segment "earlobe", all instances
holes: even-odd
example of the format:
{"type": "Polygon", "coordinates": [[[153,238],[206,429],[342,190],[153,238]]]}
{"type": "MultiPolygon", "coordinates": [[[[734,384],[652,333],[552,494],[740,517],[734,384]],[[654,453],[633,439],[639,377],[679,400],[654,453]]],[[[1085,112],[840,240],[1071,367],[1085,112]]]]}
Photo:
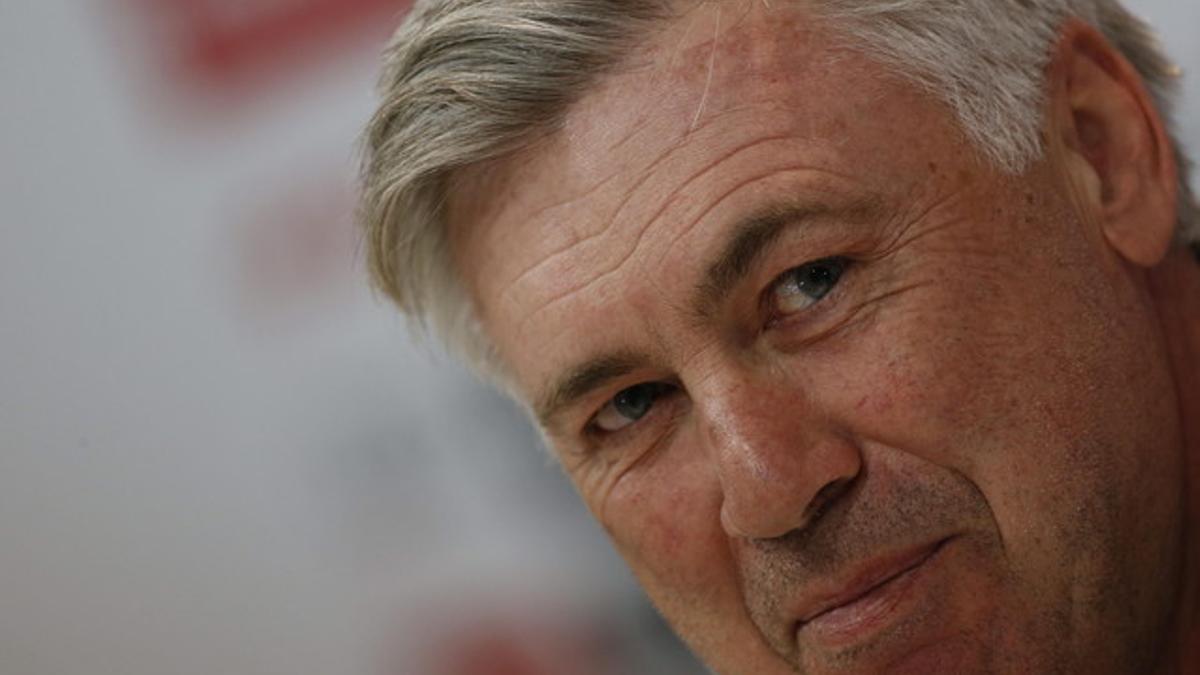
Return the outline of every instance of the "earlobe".
{"type": "Polygon", "coordinates": [[[1109,246],[1124,259],[1143,267],[1153,267],[1165,256],[1172,242],[1177,219],[1176,210],[1177,169],[1163,122],[1137,70],[1093,28],[1076,19],[1064,26],[1050,70],[1051,124],[1059,162],[1085,220],[1096,223],[1109,246]]]}

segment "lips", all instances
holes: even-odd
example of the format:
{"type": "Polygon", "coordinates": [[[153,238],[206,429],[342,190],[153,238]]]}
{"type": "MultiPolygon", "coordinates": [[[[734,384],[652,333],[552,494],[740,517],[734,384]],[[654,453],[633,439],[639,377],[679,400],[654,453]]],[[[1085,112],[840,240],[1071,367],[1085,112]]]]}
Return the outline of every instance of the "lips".
{"type": "Polygon", "coordinates": [[[826,589],[815,592],[799,604],[797,636],[831,647],[861,641],[870,633],[886,624],[909,595],[909,590],[919,581],[920,573],[945,545],[950,539],[943,539],[931,543],[874,559],[862,565],[826,589]]]}

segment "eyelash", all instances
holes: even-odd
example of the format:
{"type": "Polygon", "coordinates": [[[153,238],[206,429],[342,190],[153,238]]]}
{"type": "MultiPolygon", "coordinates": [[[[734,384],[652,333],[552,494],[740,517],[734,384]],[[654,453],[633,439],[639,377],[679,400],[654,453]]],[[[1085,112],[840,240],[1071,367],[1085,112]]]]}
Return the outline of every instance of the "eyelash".
{"type": "MultiPolygon", "coordinates": [[[[596,423],[599,411],[590,418],[584,430],[583,436],[587,453],[597,456],[607,452],[633,446],[639,438],[647,434],[650,430],[664,427],[657,419],[665,415],[673,415],[678,408],[678,398],[682,393],[678,385],[669,383],[657,382],[663,388],[650,409],[644,416],[619,429],[611,431],[601,429],[596,423]]],[[[658,440],[647,445],[657,445],[658,440]]],[[[611,398],[604,405],[609,405],[611,398]]]]}
{"type": "MultiPolygon", "coordinates": [[[[648,419],[661,415],[664,402],[679,394],[681,390],[678,383],[668,382],[643,382],[621,389],[617,394],[605,400],[601,408],[594,412],[585,425],[585,436],[593,443],[620,445],[632,436],[642,432],[647,426],[648,419]],[[620,429],[608,431],[598,427],[598,419],[606,407],[611,404],[617,396],[631,388],[645,385],[656,385],[659,389],[648,412],[620,429]]],[[[809,261],[790,268],[774,278],[761,294],[760,304],[766,311],[765,329],[791,321],[791,316],[780,316],[769,306],[773,295],[796,271],[824,263],[834,263],[841,267],[829,291],[814,300],[810,307],[824,304],[829,296],[836,293],[854,264],[854,260],[841,256],[830,256],[809,261]]],[[[806,308],[792,314],[806,314],[811,310],[806,308]]]]}
{"type": "Polygon", "coordinates": [[[831,296],[836,297],[845,281],[855,266],[855,261],[845,256],[828,256],[808,261],[789,268],[774,278],[761,293],[759,304],[763,318],[763,330],[790,323],[794,321],[798,322],[807,320],[809,315],[815,311],[814,307],[827,305],[831,296]],[[839,268],[829,290],[814,300],[808,307],[786,314],[781,313],[771,304],[776,292],[790,280],[789,276],[807,268],[812,268],[821,264],[831,265],[839,268]],[[805,318],[794,318],[801,315],[805,318]]]}

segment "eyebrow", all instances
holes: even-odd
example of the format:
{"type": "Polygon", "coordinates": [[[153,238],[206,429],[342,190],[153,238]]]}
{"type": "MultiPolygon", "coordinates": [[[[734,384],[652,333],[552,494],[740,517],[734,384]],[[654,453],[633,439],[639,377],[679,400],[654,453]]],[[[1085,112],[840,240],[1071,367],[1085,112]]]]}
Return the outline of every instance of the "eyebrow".
{"type": "Polygon", "coordinates": [[[646,359],[631,352],[618,352],[591,359],[571,369],[552,386],[545,395],[541,397],[535,407],[537,417],[544,428],[550,429],[556,417],[563,411],[591,392],[602,387],[608,383],[627,374],[645,363],[646,359]]]}
{"type": "Polygon", "coordinates": [[[732,229],[732,233],[719,253],[708,266],[700,282],[696,286],[691,304],[693,316],[702,319],[710,317],[713,311],[750,271],[756,263],[786,229],[829,213],[834,209],[824,204],[783,204],[769,207],[737,223],[732,229]]]}
{"type": "MultiPolygon", "coordinates": [[[[834,214],[845,215],[848,220],[859,220],[876,212],[877,206],[874,200],[866,199],[844,207],[815,202],[776,204],[737,222],[731,229],[732,233],[718,254],[706,268],[701,280],[695,288],[692,306],[693,315],[703,319],[711,316],[713,310],[749,272],[764,253],[787,229],[834,214]]],[[[631,351],[619,351],[591,358],[570,369],[539,397],[534,407],[535,413],[543,428],[552,429],[557,417],[564,411],[592,392],[648,363],[649,358],[631,351]]]]}

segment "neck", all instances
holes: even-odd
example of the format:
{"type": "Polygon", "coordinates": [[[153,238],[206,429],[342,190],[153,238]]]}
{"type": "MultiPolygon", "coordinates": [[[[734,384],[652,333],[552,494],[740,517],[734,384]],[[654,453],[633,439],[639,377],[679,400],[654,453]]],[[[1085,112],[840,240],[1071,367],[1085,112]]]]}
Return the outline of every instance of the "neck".
{"type": "Polygon", "coordinates": [[[1174,373],[1183,435],[1184,498],[1185,510],[1183,564],[1179,598],[1175,615],[1175,644],[1168,658],[1168,671],[1185,675],[1200,675],[1200,263],[1200,246],[1193,246],[1191,250],[1176,250],[1151,273],[1150,284],[1166,339],[1174,373]]]}

